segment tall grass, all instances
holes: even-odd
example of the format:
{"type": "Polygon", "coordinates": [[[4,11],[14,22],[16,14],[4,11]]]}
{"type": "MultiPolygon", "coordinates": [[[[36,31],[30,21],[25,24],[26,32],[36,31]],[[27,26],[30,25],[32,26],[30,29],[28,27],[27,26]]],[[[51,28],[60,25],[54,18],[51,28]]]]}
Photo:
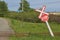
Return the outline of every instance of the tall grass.
{"type": "MultiPolygon", "coordinates": [[[[36,23],[24,22],[19,20],[11,19],[11,26],[14,30],[16,33],[40,33],[49,32],[47,27],[45,23],[36,23]]],[[[32,35],[23,37],[15,37],[17,36],[10,37],[10,40],[60,40],[60,36],[55,36],[54,38],[49,35],[51,34],[45,35],[43,35],[39,34],[41,35],[33,34],[32,35]]],[[[60,32],[60,24],[54,22],[50,22],[52,23],[49,23],[54,33],[55,32],[60,32]]]]}

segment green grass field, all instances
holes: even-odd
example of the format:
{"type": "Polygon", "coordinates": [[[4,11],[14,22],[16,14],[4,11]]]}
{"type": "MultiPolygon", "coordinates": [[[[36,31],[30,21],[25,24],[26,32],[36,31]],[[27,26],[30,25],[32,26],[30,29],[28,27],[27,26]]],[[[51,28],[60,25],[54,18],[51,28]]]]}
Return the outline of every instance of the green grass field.
{"type": "MultiPolygon", "coordinates": [[[[10,19],[11,21],[11,26],[14,30],[16,33],[41,33],[48,32],[49,33],[48,29],[45,23],[32,23],[20,21],[21,20],[10,19]]],[[[60,36],[55,36],[54,38],[49,35],[51,34],[45,35],[37,34],[39,35],[35,34],[32,34],[32,35],[21,37],[16,37],[15,35],[11,37],[10,36],[10,40],[60,40],[60,36]]],[[[49,23],[51,27],[51,28],[53,31],[54,32],[60,32],[60,24],[53,22],[51,23],[49,23]]]]}

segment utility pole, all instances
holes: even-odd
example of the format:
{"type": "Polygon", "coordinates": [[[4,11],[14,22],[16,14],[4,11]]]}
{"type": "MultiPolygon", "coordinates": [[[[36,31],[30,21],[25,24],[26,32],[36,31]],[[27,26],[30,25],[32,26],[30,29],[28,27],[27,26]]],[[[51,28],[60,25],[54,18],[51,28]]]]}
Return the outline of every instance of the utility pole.
{"type": "Polygon", "coordinates": [[[23,8],[23,3],[24,5],[23,0],[21,0],[22,4],[22,13],[24,11],[23,8]]]}

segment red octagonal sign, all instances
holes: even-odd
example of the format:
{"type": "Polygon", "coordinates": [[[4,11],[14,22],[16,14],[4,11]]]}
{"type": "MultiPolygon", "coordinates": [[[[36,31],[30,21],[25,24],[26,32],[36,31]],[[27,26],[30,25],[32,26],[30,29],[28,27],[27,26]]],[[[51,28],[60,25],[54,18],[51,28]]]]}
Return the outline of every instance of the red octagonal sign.
{"type": "Polygon", "coordinates": [[[48,21],[49,17],[48,18],[48,14],[44,13],[42,13],[41,17],[38,19],[42,19],[40,20],[44,22],[48,21]]]}

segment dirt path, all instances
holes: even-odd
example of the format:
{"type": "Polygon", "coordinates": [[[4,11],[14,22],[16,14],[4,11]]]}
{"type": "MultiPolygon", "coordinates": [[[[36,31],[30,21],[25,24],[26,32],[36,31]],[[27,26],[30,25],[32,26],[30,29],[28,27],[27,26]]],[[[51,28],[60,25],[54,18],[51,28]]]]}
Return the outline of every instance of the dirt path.
{"type": "Polygon", "coordinates": [[[9,27],[8,21],[6,19],[2,18],[0,18],[0,40],[9,40],[9,36],[12,34],[14,34],[14,32],[11,27],[9,27]]]}

